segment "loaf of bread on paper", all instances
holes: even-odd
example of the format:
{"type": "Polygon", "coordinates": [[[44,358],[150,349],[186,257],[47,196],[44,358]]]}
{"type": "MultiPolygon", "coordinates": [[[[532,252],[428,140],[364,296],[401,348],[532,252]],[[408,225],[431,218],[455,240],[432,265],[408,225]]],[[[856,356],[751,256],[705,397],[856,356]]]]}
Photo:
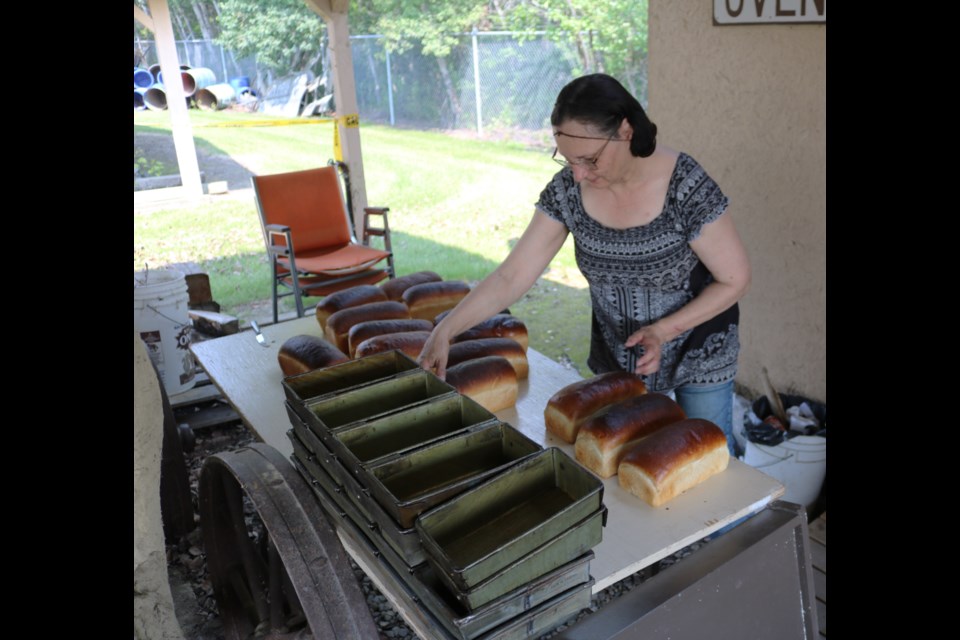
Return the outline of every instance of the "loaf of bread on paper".
{"type": "Polygon", "coordinates": [[[381,288],[374,285],[360,285],[336,292],[324,298],[317,306],[315,311],[317,320],[322,330],[325,329],[326,322],[330,315],[344,309],[374,302],[386,301],[388,298],[381,288]]]}
{"type": "Polygon", "coordinates": [[[403,292],[402,301],[408,306],[412,318],[429,320],[433,321],[438,314],[454,307],[470,292],[470,288],[464,281],[444,281],[440,282],[430,282],[412,286],[403,292]]]}
{"type": "Polygon", "coordinates": [[[605,373],[568,385],[557,392],[550,398],[544,412],[545,424],[549,432],[568,443],[573,444],[582,423],[616,403],[646,393],[646,386],[638,375],[619,371],[605,373]]]}
{"type": "Polygon", "coordinates": [[[676,402],[665,395],[657,393],[647,393],[612,405],[606,412],[591,418],[582,424],[576,436],[575,457],[582,464],[602,478],[607,478],[616,474],[620,460],[631,446],[666,425],[686,418],[684,411],[676,402]]]}
{"type": "Polygon", "coordinates": [[[701,419],[685,419],[662,428],[633,446],[623,458],[618,468],[618,478],[620,486],[655,507],[661,505],[712,476],[726,469],[729,461],[729,456],[726,437],[720,427],[709,421],[701,419]]]}
{"type": "Polygon", "coordinates": [[[516,372],[518,380],[527,379],[529,370],[526,354],[520,344],[510,338],[483,338],[479,339],[461,342],[450,345],[447,364],[448,368],[469,360],[489,356],[501,356],[507,359],[516,372]]]}
{"type": "Polygon", "coordinates": [[[400,333],[386,334],[372,337],[360,343],[356,348],[355,357],[361,358],[383,352],[397,350],[414,359],[418,357],[432,331],[413,331],[400,333]]]}
{"type": "Polygon", "coordinates": [[[412,286],[430,282],[441,282],[443,277],[431,271],[422,271],[395,278],[382,283],[380,287],[384,292],[389,300],[401,301],[404,291],[412,286]]]}
{"type": "Polygon", "coordinates": [[[329,342],[319,337],[310,335],[297,335],[286,340],[281,346],[278,353],[278,363],[285,376],[291,376],[348,361],[348,357],[329,342]]]}
{"type": "Polygon", "coordinates": [[[351,327],[348,333],[348,348],[350,357],[356,357],[356,352],[358,345],[370,338],[382,335],[415,331],[432,331],[433,325],[429,321],[412,319],[400,319],[398,320],[378,320],[362,322],[351,327]]]}
{"type": "Polygon", "coordinates": [[[482,338],[501,337],[513,339],[523,347],[525,352],[528,348],[528,332],[524,323],[514,316],[507,314],[497,314],[454,337],[450,342],[455,343],[482,338]]]}
{"type": "Polygon", "coordinates": [[[384,301],[365,304],[348,308],[335,312],[327,318],[325,330],[325,337],[343,352],[349,352],[349,331],[353,326],[362,322],[377,320],[410,319],[409,311],[403,303],[392,301],[384,301]]]}
{"type": "Polygon", "coordinates": [[[508,360],[501,356],[488,356],[466,361],[448,368],[446,372],[446,381],[464,395],[472,399],[491,413],[515,406],[518,394],[518,378],[515,370],[508,360]]]}

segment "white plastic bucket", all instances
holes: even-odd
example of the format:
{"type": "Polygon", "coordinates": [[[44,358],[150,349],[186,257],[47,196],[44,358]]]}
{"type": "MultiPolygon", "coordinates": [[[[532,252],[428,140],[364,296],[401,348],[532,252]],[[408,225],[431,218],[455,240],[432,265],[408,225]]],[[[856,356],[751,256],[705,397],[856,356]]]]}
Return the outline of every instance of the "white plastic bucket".
{"type": "Polygon", "coordinates": [[[168,395],[175,395],[195,386],[195,368],[193,356],[189,350],[191,325],[188,310],[189,297],[184,273],[170,270],[150,270],[134,273],[134,325],[145,344],[152,360],[158,370],[168,395]]]}
{"type": "Polygon", "coordinates": [[[818,498],[826,473],[826,438],[819,436],[797,436],[776,446],[768,446],[747,441],[744,462],[781,482],[785,487],[785,495],[780,499],[803,505],[809,510],[818,498]]]}

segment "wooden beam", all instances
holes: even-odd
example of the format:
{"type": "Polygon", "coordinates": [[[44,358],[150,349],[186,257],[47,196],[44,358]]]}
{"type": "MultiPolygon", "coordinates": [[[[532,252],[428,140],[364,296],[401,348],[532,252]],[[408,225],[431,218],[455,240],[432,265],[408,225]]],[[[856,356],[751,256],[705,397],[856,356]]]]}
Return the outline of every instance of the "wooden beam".
{"type": "Polygon", "coordinates": [[[186,98],[180,77],[180,67],[167,0],[149,0],[150,14],[153,20],[157,47],[157,51],[162,73],[166,81],[164,85],[183,190],[187,196],[202,196],[203,189],[192,130],[187,110],[186,98]]]}
{"type": "Polygon", "coordinates": [[[350,195],[353,209],[352,214],[355,233],[358,239],[362,239],[363,211],[368,205],[360,140],[359,115],[356,93],[354,72],[349,40],[348,10],[349,0],[304,0],[307,6],[325,20],[328,28],[332,61],[335,100],[337,104],[337,126],[343,158],[348,167],[350,175],[350,195]]]}
{"type": "Polygon", "coordinates": [[[134,4],[134,16],[137,21],[152,33],[155,33],[154,24],[152,18],[144,12],[141,8],[134,4]]]}

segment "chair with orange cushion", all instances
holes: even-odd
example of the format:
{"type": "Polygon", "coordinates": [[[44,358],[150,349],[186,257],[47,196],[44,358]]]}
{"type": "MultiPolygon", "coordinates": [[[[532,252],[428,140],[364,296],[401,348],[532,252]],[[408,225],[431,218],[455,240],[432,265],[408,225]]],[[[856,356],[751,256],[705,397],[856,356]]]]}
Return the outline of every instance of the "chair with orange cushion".
{"type": "Polygon", "coordinates": [[[345,288],[363,284],[374,284],[395,275],[387,214],[388,208],[366,207],[364,218],[363,243],[358,243],[352,233],[335,165],[321,168],[253,177],[253,184],[272,275],[273,320],[278,322],[278,301],[280,297],[295,296],[298,318],[304,315],[303,297],[325,296],[345,288]],[[383,237],[384,250],[368,246],[371,234],[383,237]],[[369,228],[370,215],[380,215],[384,224],[378,228],[369,228]],[[290,290],[285,293],[278,292],[281,286],[290,290]]]}

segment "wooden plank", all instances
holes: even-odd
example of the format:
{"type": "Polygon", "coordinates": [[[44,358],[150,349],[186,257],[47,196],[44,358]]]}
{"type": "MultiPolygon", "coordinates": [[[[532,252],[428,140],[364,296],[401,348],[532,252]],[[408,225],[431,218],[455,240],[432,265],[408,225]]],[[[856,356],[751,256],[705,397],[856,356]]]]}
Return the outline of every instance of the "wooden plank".
{"type": "Polygon", "coordinates": [[[218,403],[193,413],[181,414],[177,414],[177,419],[179,423],[188,423],[193,430],[212,427],[222,424],[241,420],[239,415],[230,405],[218,403]]]}
{"type": "Polygon", "coordinates": [[[239,332],[239,325],[238,318],[225,314],[215,312],[196,309],[191,309],[187,312],[192,321],[193,320],[194,328],[203,333],[214,336],[222,336],[235,334],[239,332]]]}
{"type": "Polygon", "coordinates": [[[826,637],[827,633],[826,618],[826,604],[819,601],[817,601],[816,606],[818,622],[818,629],[822,637],[826,637]]]}
{"type": "Polygon", "coordinates": [[[818,541],[825,546],[826,544],[826,512],[825,512],[812,523],[808,527],[810,539],[818,541]]]}
{"type": "Polygon", "coordinates": [[[826,573],[826,547],[821,543],[811,540],[811,561],[812,567],[826,573]]]}
{"type": "Polygon", "coordinates": [[[211,384],[207,383],[208,384],[196,386],[186,391],[170,396],[171,408],[176,409],[204,402],[208,402],[222,398],[220,390],[211,384]]]}
{"type": "MultiPolygon", "coordinates": [[[[594,593],[640,570],[737,520],[760,510],[785,492],[782,484],[750,466],[732,459],[727,470],[655,509],[620,488],[616,476],[604,481],[604,503],[609,511],[602,542],[594,549],[596,556],[591,565],[591,573],[596,580],[594,593]]],[[[251,331],[194,344],[191,348],[202,367],[235,408],[244,422],[260,440],[276,448],[285,456],[292,454],[292,445],[286,436],[290,423],[284,409],[283,377],[276,358],[279,348],[287,338],[297,334],[320,335],[320,327],[313,316],[263,327],[268,346],[264,348],[257,343],[251,331]]],[[[517,406],[495,414],[544,447],[557,446],[573,458],[575,448],[546,433],[542,414],[549,398],[562,387],[580,379],[580,375],[530,348],[528,355],[530,374],[528,380],[521,381],[517,406]]]]}
{"type": "Polygon", "coordinates": [[[816,600],[826,603],[827,583],[826,578],[826,574],[818,569],[814,569],[813,572],[816,600]]]}

